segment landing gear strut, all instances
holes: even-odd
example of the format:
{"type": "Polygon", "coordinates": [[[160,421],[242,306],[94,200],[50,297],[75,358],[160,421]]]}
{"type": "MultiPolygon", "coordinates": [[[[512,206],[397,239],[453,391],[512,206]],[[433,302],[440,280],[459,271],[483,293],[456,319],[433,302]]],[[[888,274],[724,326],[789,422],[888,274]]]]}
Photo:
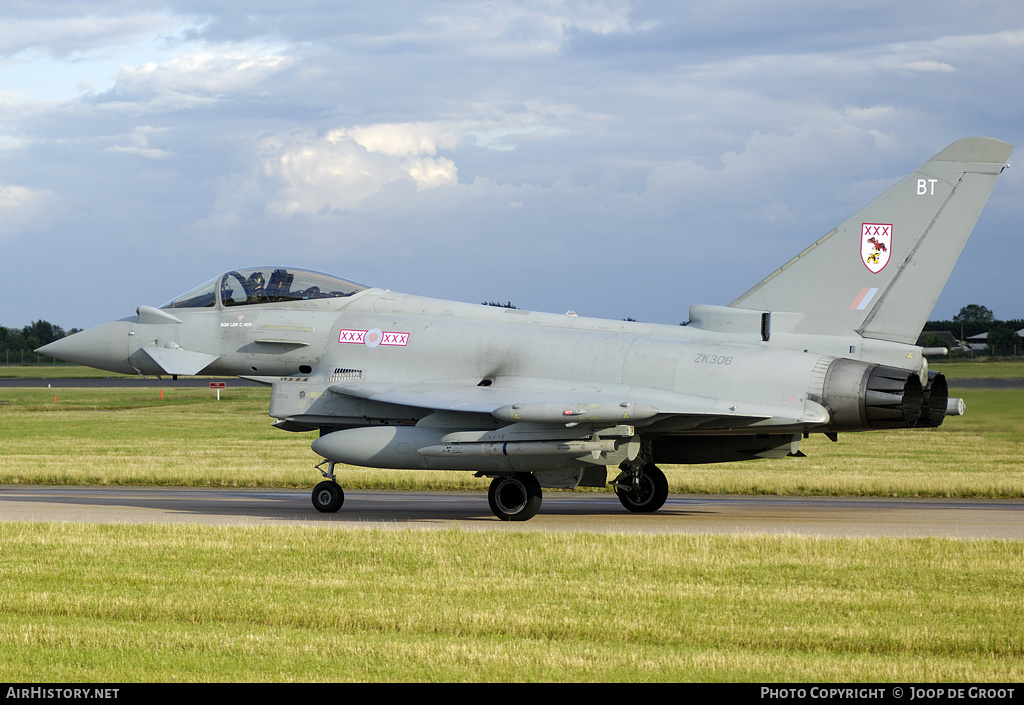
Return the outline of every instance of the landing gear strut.
{"type": "Polygon", "coordinates": [[[632,463],[626,462],[620,465],[621,472],[612,484],[620,503],[629,511],[640,513],[651,513],[661,508],[668,498],[668,482],[663,472],[654,463],[632,463]]]}
{"type": "MultiPolygon", "coordinates": [[[[319,512],[330,513],[337,512],[342,506],[344,502],[344,492],[335,480],[334,469],[335,462],[330,462],[328,471],[319,470],[326,479],[315,486],[312,493],[312,504],[319,512]]],[[[323,463],[317,466],[318,470],[323,463]]]]}
{"type": "Polygon", "coordinates": [[[527,472],[506,476],[498,477],[493,480],[488,490],[488,501],[493,514],[503,521],[525,521],[533,517],[540,508],[542,500],[542,492],[540,484],[533,474],[527,472]]]}

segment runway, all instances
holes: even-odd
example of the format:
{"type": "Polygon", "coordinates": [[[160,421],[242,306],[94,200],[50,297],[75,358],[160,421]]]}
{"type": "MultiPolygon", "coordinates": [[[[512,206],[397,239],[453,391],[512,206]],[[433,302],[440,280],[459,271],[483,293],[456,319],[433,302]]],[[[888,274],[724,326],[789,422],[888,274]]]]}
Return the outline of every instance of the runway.
{"type": "Polygon", "coordinates": [[[438,529],[457,527],[470,530],[647,533],[776,534],[830,537],[932,537],[1024,540],[1024,500],[989,500],[673,495],[659,512],[649,515],[628,513],[611,493],[546,492],[541,512],[529,522],[501,523],[490,513],[484,492],[439,492],[347,491],[344,507],[336,514],[320,514],[311,507],[309,490],[43,486],[0,486],[0,521],[124,523],[193,523],[223,525],[279,525],[296,524],[339,528],[438,529]]]}

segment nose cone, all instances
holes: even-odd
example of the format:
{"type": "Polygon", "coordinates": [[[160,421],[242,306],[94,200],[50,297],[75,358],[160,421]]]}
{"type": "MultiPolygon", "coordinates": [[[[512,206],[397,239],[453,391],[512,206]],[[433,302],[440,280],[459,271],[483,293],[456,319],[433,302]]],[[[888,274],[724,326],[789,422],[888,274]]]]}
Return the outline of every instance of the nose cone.
{"type": "Polygon", "coordinates": [[[129,333],[132,327],[132,321],[114,321],[72,335],[41,347],[37,351],[45,355],[61,360],[109,371],[127,374],[137,374],[128,362],[129,352],[129,333]]]}

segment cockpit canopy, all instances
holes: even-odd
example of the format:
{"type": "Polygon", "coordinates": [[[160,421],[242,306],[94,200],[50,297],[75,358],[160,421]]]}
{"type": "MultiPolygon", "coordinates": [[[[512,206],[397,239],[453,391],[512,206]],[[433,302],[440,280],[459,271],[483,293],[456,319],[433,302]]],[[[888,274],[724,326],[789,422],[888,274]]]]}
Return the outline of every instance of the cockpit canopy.
{"type": "Polygon", "coordinates": [[[255,267],[228,272],[162,306],[161,308],[196,308],[222,306],[226,307],[331,298],[348,297],[368,287],[329,275],[304,269],[273,267],[255,267]]]}

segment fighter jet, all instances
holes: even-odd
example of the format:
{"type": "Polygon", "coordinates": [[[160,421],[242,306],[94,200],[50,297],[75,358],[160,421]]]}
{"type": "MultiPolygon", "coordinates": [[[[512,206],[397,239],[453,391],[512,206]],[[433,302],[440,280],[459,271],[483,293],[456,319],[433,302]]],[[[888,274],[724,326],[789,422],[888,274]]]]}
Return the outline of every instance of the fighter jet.
{"type": "Polygon", "coordinates": [[[379,468],[467,471],[491,479],[487,501],[500,520],[521,521],[535,516],[542,503],[542,488],[611,487],[626,511],[655,512],[667,501],[668,483],[658,464],[691,464],[799,456],[801,440],[816,432],[835,440],[839,433],[885,429],[935,427],[965,410],[963,400],[949,398],[946,379],[928,368],[927,355],[944,354],[944,349],[923,349],[915,343],[1014,146],[989,138],[966,138],[953,143],[857,213],[813,243],[729,305],[693,305],[686,326],[605,320],[439,300],[375,288],[308,270],[279,266],[231,270],[158,308],[141,305],[134,316],[86,330],[40,348],[41,354],[110,371],[146,375],[225,375],[241,377],[271,386],[270,416],[279,430],[319,433],[311,448],[324,459],[317,467],[325,479],[312,490],[312,505],[321,512],[337,512],[345,500],[334,471],[338,463],[379,468]]]}

